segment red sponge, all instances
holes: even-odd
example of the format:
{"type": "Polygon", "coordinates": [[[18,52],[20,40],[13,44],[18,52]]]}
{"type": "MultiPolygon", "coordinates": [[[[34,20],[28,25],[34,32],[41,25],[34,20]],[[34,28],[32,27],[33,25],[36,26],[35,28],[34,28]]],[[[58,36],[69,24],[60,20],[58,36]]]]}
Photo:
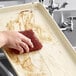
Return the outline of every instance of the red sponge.
{"type": "MultiPolygon", "coordinates": [[[[29,52],[40,50],[42,47],[42,45],[38,38],[36,37],[34,32],[32,31],[34,30],[24,30],[26,31],[21,31],[20,33],[26,36],[31,39],[32,42],[34,46],[33,48],[29,47],[30,48],[29,52]]],[[[14,49],[14,51],[17,55],[19,52],[18,51],[14,49]]],[[[25,52],[26,52],[26,51],[25,50],[25,52]]]]}

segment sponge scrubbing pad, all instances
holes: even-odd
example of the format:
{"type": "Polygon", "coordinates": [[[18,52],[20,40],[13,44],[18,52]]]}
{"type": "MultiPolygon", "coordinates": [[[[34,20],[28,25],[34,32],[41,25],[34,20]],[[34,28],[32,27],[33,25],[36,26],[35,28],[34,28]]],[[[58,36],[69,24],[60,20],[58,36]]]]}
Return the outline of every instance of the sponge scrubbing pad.
{"type": "MultiPolygon", "coordinates": [[[[32,31],[34,30],[26,30],[24,31],[20,31],[20,33],[29,38],[30,38],[34,46],[33,48],[29,47],[29,52],[40,50],[42,47],[42,45],[38,38],[36,37],[34,32],[32,31]]],[[[17,50],[13,49],[13,50],[17,55],[19,52],[17,50]]],[[[26,53],[26,50],[24,50],[24,53],[26,53]]]]}

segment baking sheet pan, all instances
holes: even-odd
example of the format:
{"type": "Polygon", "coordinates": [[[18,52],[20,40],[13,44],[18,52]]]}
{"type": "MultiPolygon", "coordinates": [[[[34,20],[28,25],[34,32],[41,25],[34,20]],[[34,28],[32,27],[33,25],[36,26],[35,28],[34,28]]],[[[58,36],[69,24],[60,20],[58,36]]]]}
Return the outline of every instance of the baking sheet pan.
{"type": "Polygon", "coordinates": [[[43,6],[42,4],[38,3],[30,3],[26,4],[18,5],[2,8],[0,8],[0,29],[1,31],[8,30],[23,31],[21,30],[33,29],[36,34],[43,45],[43,47],[42,49],[38,51],[25,54],[17,55],[13,53],[11,53],[8,49],[4,50],[5,54],[7,57],[12,66],[16,72],[18,76],[76,76],[76,54],[70,43],[64,35],[60,30],[58,26],[54,20],[43,6]]]}

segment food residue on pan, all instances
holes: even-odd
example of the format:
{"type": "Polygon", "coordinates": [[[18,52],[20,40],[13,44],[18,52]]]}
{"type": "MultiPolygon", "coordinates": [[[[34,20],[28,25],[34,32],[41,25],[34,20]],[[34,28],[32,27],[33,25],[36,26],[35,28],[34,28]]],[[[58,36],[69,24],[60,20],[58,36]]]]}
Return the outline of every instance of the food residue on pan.
{"type": "MultiPolygon", "coordinates": [[[[35,22],[35,17],[33,16],[35,16],[32,10],[24,10],[26,11],[22,11],[17,14],[17,18],[13,20],[8,21],[8,23],[6,25],[7,30],[16,30],[20,31],[32,29],[35,33],[41,42],[42,43],[46,41],[51,41],[52,40],[50,35],[46,29],[45,29],[40,25],[35,22]]],[[[36,71],[40,72],[40,75],[45,76],[46,76],[46,72],[43,67],[45,66],[43,62],[44,62],[40,55],[39,54],[40,53],[35,53],[37,52],[33,53],[33,55],[37,54],[39,55],[37,55],[38,57],[37,61],[38,60],[37,62],[36,60],[37,64],[38,65],[34,64],[33,58],[32,60],[32,56],[31,58],[29,53],[20,55],[15,54],[15,53],[10,51],[10,50],[6,48],[7,53],[13,62],[20,65],[23,69],[29,71],[27,72],[32,72],[36,71]]]]}
{"type": "Polygon", "coordinates": [[[16,30],[20,31],[23,30],[27,30],[32,29],[34,32],[35,30],[35,32],[40,40],[43,41],[47,41],[51,40],[51,39],[50,35],[46,29],[42,27],[42,25],[37,24],[35,21],[35,17],[33,16],[35,16],[32,10],[26,10],[24,11],[20,11],[22,12],[18,13],[17,18],[13,20],[11,20],[6,24],[6,28],[9,30],[16,30]]]}

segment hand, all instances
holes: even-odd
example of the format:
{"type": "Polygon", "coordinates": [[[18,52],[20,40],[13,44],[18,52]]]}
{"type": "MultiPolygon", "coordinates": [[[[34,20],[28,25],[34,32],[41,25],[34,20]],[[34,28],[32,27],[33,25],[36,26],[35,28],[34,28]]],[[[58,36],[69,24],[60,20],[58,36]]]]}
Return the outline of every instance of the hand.
{"type": "Polygon", "coordinates": [[[4,32],[0,32],[1,37],[2,35],[2,39],[0,37],[0,40],[2,40],[2,46],[0,43],[1,46],[9,47],[7,48],[12,48],[17,50],[21,53],[25,52],[23,51],[26,50],[26,52],[29,52],[29,46],[32,47],[33,47],[33,44],[30,39],[20,33],[16,31],[2,31],[4,32]]]}

